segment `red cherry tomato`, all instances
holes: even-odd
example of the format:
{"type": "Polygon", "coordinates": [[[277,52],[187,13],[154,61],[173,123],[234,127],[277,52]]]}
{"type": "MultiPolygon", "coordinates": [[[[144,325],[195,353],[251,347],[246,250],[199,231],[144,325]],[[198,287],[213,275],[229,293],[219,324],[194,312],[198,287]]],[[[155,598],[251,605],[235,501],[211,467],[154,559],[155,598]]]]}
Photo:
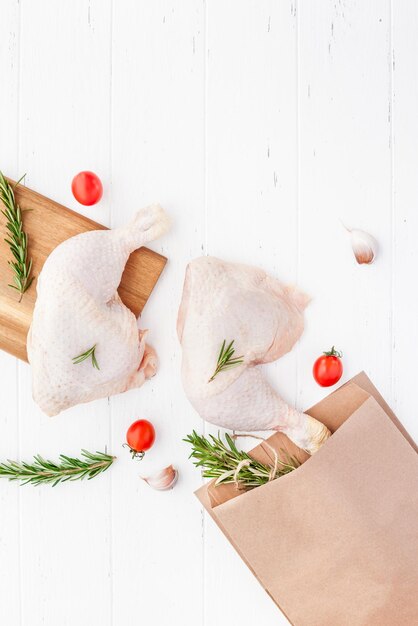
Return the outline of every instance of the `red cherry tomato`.
{"type": "Polygon", "coordinates": [[[334,345],[331,350],[322,354],[315,362],[313,368],[313,376],[318,384],[324,387],[328,387],[337,383],[340,379],[343,372],[343,366],[341,361],[342,353],[335,350],[334,345]]]}
{"type": "Polygon", "coordinates": [[[126,435],[126,440],[133,458],[136,457],[142,458],[145,452],[151,448],[155,440],[155,430],[153,426],[148,420],[141,419],[134,422],[129,428],[126,435]]]}
{"type": "Polygon", "coordinates": [[[103,186],[98,176],[90,171],[82,171],[75,176],[72,182],[72,192],[76,200],[81,204],[86,206],[90,206],[97,203],[102,198],[103,192],[103,186]]]}

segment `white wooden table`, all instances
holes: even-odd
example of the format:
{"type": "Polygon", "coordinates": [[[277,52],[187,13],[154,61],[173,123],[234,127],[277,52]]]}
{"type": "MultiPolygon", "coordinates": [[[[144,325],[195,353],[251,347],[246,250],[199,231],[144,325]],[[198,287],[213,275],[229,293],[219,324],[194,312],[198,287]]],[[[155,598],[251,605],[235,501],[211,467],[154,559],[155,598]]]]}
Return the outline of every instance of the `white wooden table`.
{"type": "Polygon", "coordinates": [[[203,253],[255,264],[288,281],[296,281],[313,296],[302,341],[290,355],[266,369],[266,375],[288,401],[304,408],[325,395],[310,376],[314,357],[334,344],[344,352],[345,380],[365,368],[415,438],[418,434],[415,402],[418,301],[416,294],[418,203],[418,5],[410,0],[292,2],[284,0],[2,0],[0,20],[0,168],[15,179],[25,172],[27,185],[109,226],[124,223],[135,209],[156,199],[174,218],[171,233],[153,247],[169,257],[169,263],[145,311],[142,319],[161,358],[160,373],[140,390],[73,409],[54,419],[44,417],[31,400],[30,367],[0,353],[0,458],[28,458],[38,452],[55,458],[61,452],[77,454],[81,448],[113,451],[120,459],[108,473],[89,483],[35,488],[0,482],[0,621],[8,626],[137,626],[217,626],[262,623],[266,626],[287,623],[191,494],[201,479],[187,458],[188,449],[181,439],[194,428],[205,428],[184,397],[179,376],[180,352],[174,328],[186,261],[203,253]],[[141,465],[135,465],[121,447],[127,427],[138,416],[150,418],[158,430],[157,444],[141,465]],[[368,268],[355,265],[341,221],[371,231],[381,244],[377,262],[368,268]],[[82,209],[71,196],[70,183],[74,173],[89,168],[101,175],[105,189],[104,200],[95,207],[82,209]],[[171,493],[155,493],[137,477],[174,462],[182,476],[171,493]]]}

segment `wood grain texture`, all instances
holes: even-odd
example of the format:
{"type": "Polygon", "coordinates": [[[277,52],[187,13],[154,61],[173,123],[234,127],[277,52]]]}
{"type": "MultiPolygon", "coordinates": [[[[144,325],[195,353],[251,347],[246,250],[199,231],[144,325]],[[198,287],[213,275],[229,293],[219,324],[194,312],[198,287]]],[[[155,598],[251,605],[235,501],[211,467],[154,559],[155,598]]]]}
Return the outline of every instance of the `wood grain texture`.
{"type": "MultiPolygon", "coordinates": [[[[28,258],[33,258],[33,276],[36,278],[19,303],[19,294],[8,286],[12,273],[6,261],[11,256],[8,245],[4,239],[7,233],[5,217],[0,218],[0,348],[21,359],[27,361],[26,340],[36,299],[36,281],[49,254],[63,241],[83,232],[106,229],[106,227],[87,218],[20,184],[15,191],[15,197],[23,212],[24,228],[28,236],[28,258]]],[[[137,316],[141,313],[167,261],[165,257],[144,247],[132,253],[125,268],[119,289],[119,293],[123,301],[137,316]]],[[[9,179],[11,185],[16,183],[9,179]]]]}
{"type": "Polygon", "coordinates": [[[2,622],[10,626],[137,625],[139,620],[150,626],[238,626],[252,622],[272,626],[288,624],[213,523],[204,517],[192,493],[202,479],[187,459],[188,449],[180,440],[193,429],[209,432],[183,394],[180,378],[180,351],[174,325],[187,261],[205,252],[260,266],[283,279],[298,282],[313,298],[306,312],[306,329],[295,351],[263,369],[275,389],[301,408],[314,404],[327,393],[314,382],[310,370],[317,355],[335,342],[344,353],[345,380],[365,368],[415,439],[418,432],[414,393],[418,303],[412,279],[417,262],[418,146],[418,10],[415,2],[328,0],[312,3],[295,0],[72,0],[3,0],[0,24],[0,55],[3,91],[0,100],[0,168],[15,178],[27,171],[26,184],[95,220],[99,207],[78,207],[68,183],[81,168],[96,171],[105,183],[99,221],[110,227],[125,224],[137,208],[157,200],[171,213],[174,228],[152,248],[171,259],[141,317],[161,362],[157,375],[139,390],[75,407],[52,420],[43,416],[31,398],[30,367],[5,352],[0,352],[0,458],[29,458],[35,451],[54,457],[60,452],[78,454],[81,447],[112,450],[119,458],[112,470],[96,480],[55,489],[31,489],[0,481],[0,601],[2,622]],[[127,428],[137,416],[151,419],[157,428],[156,444],[139,466],[121,448],[127,428]],[[374,266],[356,266],[340,218],[349,226],[367,229],[379,239],[379,253],[374,266]],[[148,489],[138,478],[173,462],[181,473],[176,489],[164,495],[148,489]]]}

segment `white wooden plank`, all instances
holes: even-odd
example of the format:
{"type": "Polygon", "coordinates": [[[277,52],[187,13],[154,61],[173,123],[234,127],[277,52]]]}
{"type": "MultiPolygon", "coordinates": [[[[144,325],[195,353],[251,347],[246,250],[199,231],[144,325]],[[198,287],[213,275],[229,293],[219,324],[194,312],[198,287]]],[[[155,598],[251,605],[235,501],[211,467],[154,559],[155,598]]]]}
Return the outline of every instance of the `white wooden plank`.
{"type": "Polygon", "coordinates": [[[392,58],[394,105],[393,115],[394,137],[394,256],[393,279],[393,341],[394,359],[393,364],[394,406],[400,418],[414,438],[418,440],[418,423],[416,419],[416,403],[414,393],[416,382],[414,362],[418,341],[417,319],[418,315],[417,300],[414,287],[414,276],[418,258],[416,235],[418,231],[418,181],[417,174],[418,150],[418,128],[416,112],[418,103],[418,86],[414,78],[418,68],[418,44],[416,35],[418,24],[418,6],[413,1],[393,4],[393,41],[392,58]]]}
{"type": "MultiPolygon", "coordinates": [[[[0,58],[2,70],[2,78],[7,88],[3,89],[0,101],[0,169],[9,175],[16,176],[18,171],[18,148],[19,62],[20,18],[18,0],[6,0],[2,5],[2,18],[0,22],[0,58]]],[[[20,492],[17,485],[2,479],[0,483],[0,561],[3,565],[0,569],[0,601],[2,620],[12,626],[17,626],[20,622],[21,593],[20,578],[20,565],[21,561],[19,548],[20,526],[20,492]]],[[[18,419],[19,391],[16,374],[17,370],[17,361],[8,354],[0,352],[0,395],[2,399],[2,409],[0,413],[0,459],[19,458],[19,423],[18,419]]],[[[7,261],[1,258],[2,263],[7,261]]]]}
{"type": "MultiPolygon", "coordinates": [[[[9,624],[14,625],[20,623],[21,595],[20,575],[21,567],[21,554],[19,545],[21,524],[20,519],[20,493],[18,484],[2,479],[0,486],[0,505],[2,513],[0,517],[0,558],[3,566],[0,570],[0,598],[3,619],[9,624]]],[[[2,410],[0,416],[0,460],[19,458],[19,422],[18,418],[19,396],[19,389],[16,376],[17,366],[17,361],[8,354],[0,352],[0,392],[2,399],[2,410]]]]}
{"type": "Polygon", "coordinates": [[[142,326],[150,329],[149,340],[159,354],[161,365],[156,377],[140,389],[112,399],[112,447],[122,451],[120,468],[112,474],[114,624],[136,625],[139,619],[145,623],[164,624],[168,621],[186,626],[195,626],[203,621],[202,582],[202,518],[199,505],[192,492],[200,483],[199,475],[193,471],[182,438],[201,423],[183,395],[180,379],[180,351],[175,330],[175,321],[180,300],[186,263],[202,251],[204,223],[203,214],[204,163],[203,158],[203,108],[204,98],[203,53],[203,3],[191,1],[139,3],[133,0],[114,3],[113,44],[112,203],[114,225],[130,218],[134,210],[156,200],[165,207],[174,221],[170,233],[152,246],[169,258],[168,265],[144,311],[142,326]],[[148,418],[156,425],[157,437],[154,447],[140,464],[132,462],[127,451],[121,449],[128,426],[138,417],[148,418]],[[139,474],[143,475],[174,462],[180,472],[179,483],[171,493],[154,492],[140,481],[139,474]]]}
{"type": "Polygon", "coordinates": [[[6,0],[2,5],[2,18],[0,22],[0,57],[2,62],[4,85],[0,104],[2,113],[0,120],[1,141],[0,146],[1,170],[11,176],[17,176],[18,144],[18,120],[19,98],[19,61],[20,21],[19,1],[15,0],[6,0]]]}
{"type": "Polygon", "coordinates": [[[301,282],[309,287],[314,299],[307,312],[308,328],[300,346],[299,397],[298,402],[301,407],[309,406],[327,393],[316,385],[310,373],[315,358],[334,343],[344,354],[345,380],[364,368],[386,396],[390,395],[391,360],[391,166],[390,15],[389,2],[335,3],[330,1],[317,4],[301,3],[299,19],[299,159],[300,209],[299,274],[301,282]],[[381,246],[375,265],[359,267],[354,260],[342,222],[349,228],[360,228],[373,233],[381,246]]]}
{"type": "MultiPolygon", "coordinates": [[[[297,112],[296,23],[294,2],[244,2],[208,2],[207,43],[207,223],[207,253],[231,260],[260,266],[288,283],[296,281],[297,239],[297,112]]],[[[288,623],[271,600],[220,534],[219,529],[208,519],[206,526],[205,576],[205,622],[208,626],[226,623],[237,624],[261,621],[265,624],[288,623]]],[[[278,362],[264,369],[274,387],[291,403],[295,401],[296,379],[296,352],[294,351],[278,362]]]]}
{"type": "MultiPolygon", "coordinates": [[[[22,2],[22,13],[20,140],[20,167],[27,172],[27,184],[77,209],[81,208],[71,197],[70,185],[73,175],[83,169],[93,169],[108,181],[110,157],[109,130],[110,41],[111,17],[109,1],[74,2],[70,4],[53,0],[41,3],[22,2]]],[[[110,543],[110,473],[91,482],[68,484],[58,487],[26,488],[21,492],[22,508],[21,548],[22,558],[22,623],[39,625],[99,623],[104,625],[111,624],[110,543]]],[[[108,404],[106,400],[71,410],[54,419],[44,417],[31,400],[30,368],[21,362],[19,371],[21,438],[20,447],[22,458],[27,458],[36,452],[55,458],[60,452],[78,455],[81,449],[102,450],[108,442],[109,428],[108,404]]],[[[85,212],[100,221],[110,222],[108,196],[101,204],[85,212]]]]}

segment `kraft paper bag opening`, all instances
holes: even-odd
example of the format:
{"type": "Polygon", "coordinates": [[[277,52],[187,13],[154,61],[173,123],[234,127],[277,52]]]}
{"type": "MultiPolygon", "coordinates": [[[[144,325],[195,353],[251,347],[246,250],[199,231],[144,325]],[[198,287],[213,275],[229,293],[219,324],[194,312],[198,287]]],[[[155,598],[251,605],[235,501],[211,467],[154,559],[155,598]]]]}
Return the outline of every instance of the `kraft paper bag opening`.
{"type": "MultiPolygon", "coordinates": [[[[306,626],[412,625],[418,623],[418,458],[415,445],[366,376],[362,374],[326,398],[309,412],[328,425],[334,434],[319,451],[294,472],[247,492],[237,491],[234,485],[226,485],[222,495],[213,496],[219,488],[210,483],[196,492],[205,507],[261,583],[293,625],[306,626]]],[[[283,440],[275,435],[267,441],[279,448],[283,440]]],[[[254,454],[266,454],[261,445],[256,447],[254,454]]]]}

